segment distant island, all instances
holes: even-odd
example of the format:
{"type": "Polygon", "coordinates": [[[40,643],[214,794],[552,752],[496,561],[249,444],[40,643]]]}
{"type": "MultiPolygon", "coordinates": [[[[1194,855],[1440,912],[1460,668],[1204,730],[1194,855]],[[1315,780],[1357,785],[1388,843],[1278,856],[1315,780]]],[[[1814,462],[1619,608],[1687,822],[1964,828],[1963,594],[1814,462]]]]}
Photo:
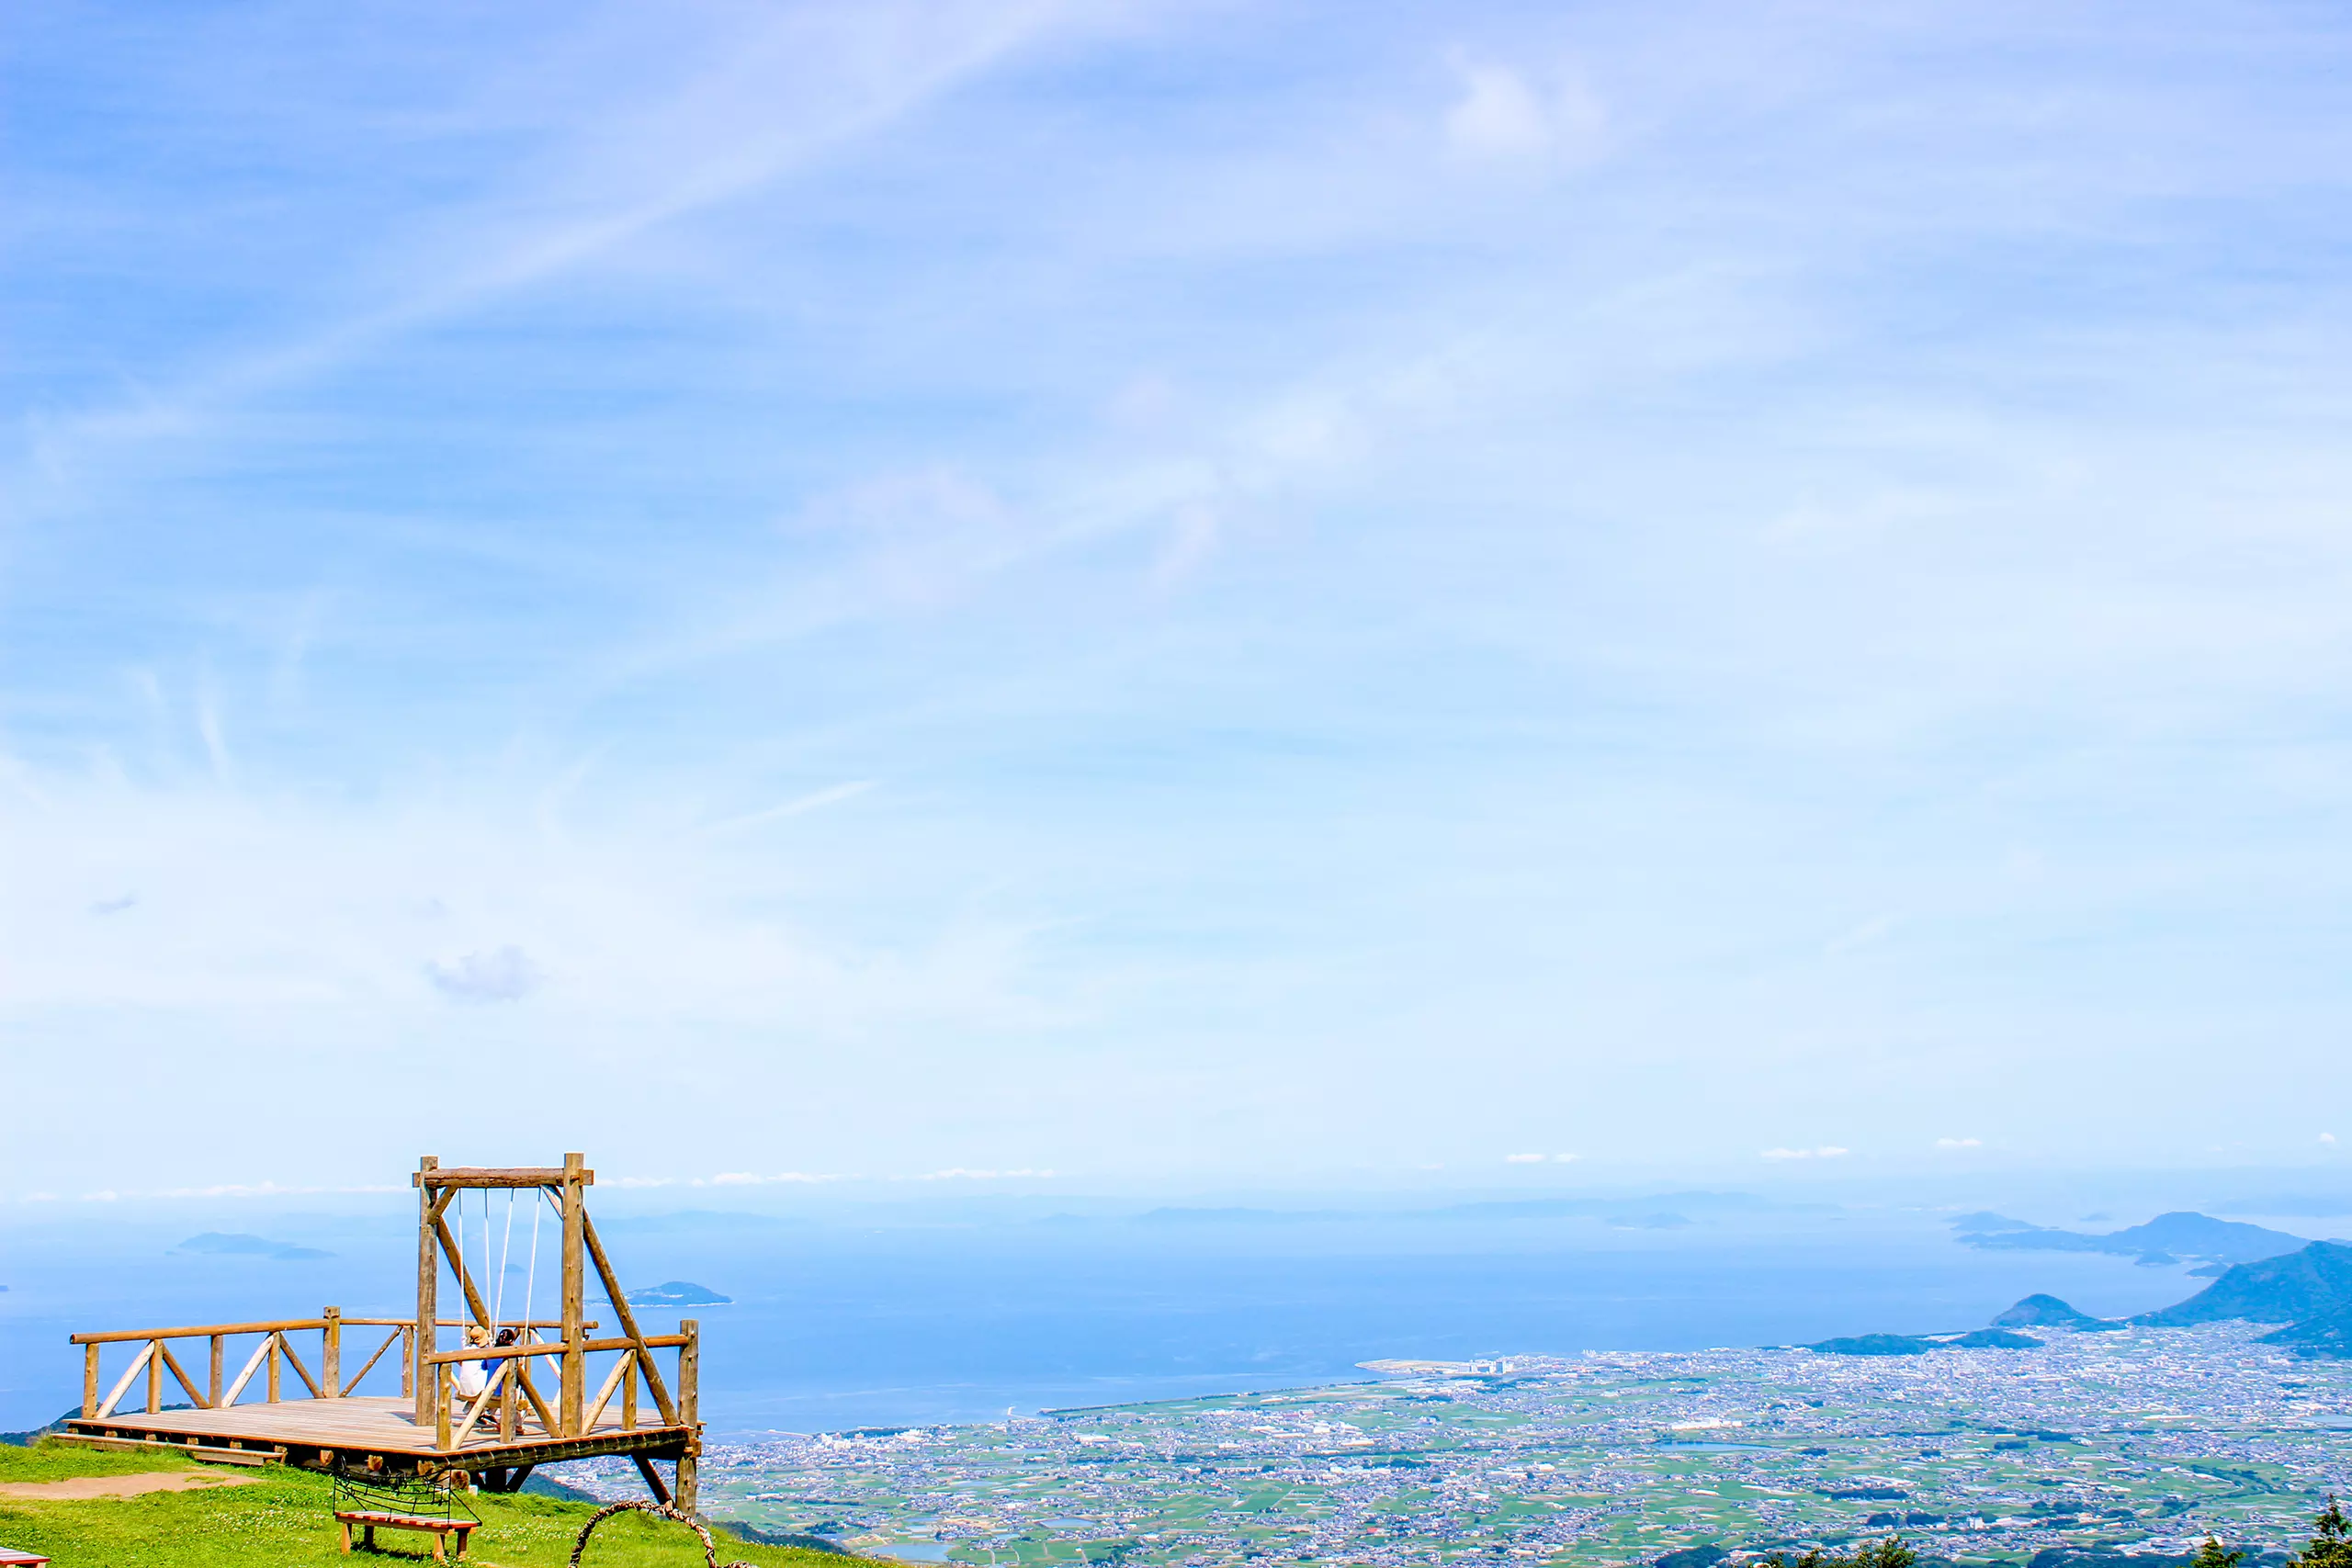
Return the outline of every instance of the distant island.
{"type": "Polygon", "coordinates": [[[326,1250],[277,1242],[254,1235],[239,1233],[204,1233],[186,1240],[171,1250],[176,1253],[220,1256],[257,1256],[278,1261],[309,1261],[331,1258],[336,1255],[326,1250]]]}
{"type": "Polygon", "coordinates": [[[2307,1245],[2304,1238],[2247,1223],[2222,1220],[2193,1212],[2171,1212],[2142,1224],[2109,1233],[2094,1234],[2037,1225],[1986,1211],[1962,1216],[1952,1223],[1963,1245],[1985,1250],[2048,1250],[2105,1253],[2131,1257],[2146,1267],[2170,1266],[2185,1260],[2201,1262],[2214,1274],[2232,1264],[2253,1262],[2294,1252],[2307,1245]]]}
{"type": "Polygon", "coordinates": [[[632,1305],[674,1306],[731,1304],[731,1298],[695,1282],[673,1280],[660,1284],[629,1290],[624,1292],[626,1301],[632,1305]]]}

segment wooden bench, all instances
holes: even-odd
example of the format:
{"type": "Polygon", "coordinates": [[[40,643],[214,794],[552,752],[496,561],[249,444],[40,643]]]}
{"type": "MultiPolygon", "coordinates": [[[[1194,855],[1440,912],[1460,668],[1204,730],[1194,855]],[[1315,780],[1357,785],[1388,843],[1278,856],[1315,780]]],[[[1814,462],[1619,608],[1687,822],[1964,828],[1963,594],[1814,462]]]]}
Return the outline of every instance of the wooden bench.
{"type": "Polygon", "coordinates": [[[0,1547],[0,1565],[6,1565],[10,1568],[40,1568],[51,1562],[51,1559],[32,1552],[0,1547]]]}
{"type": "Polygon", "coordinates": [[[457,1538],[456,1556],[462,1561],[470,1532],[479,1527],[475,1520],[424,1517],[382,1512],[338,1510],[333,1516],[342,1527],[341,1548],[346,1553],[353,1550],[352,1531],[355,1525],[362,1528],[364,1547],[371,1551],[375,1549],[374,1532],[379,1528],[432,1533],[434,1560],[445,1562],[444,1539],[454,1532],[457,1538]]]}

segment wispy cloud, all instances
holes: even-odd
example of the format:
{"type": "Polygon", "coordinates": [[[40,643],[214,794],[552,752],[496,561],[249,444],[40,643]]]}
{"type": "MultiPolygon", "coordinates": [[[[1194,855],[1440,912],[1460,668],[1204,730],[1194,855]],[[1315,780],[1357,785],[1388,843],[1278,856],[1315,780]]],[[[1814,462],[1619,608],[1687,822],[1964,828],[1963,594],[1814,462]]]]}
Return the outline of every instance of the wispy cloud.
{"type": "Polygon", "coordinates": [[[849,1179],[840,1175],[788,1171],[770,1174],[759,1174],[745,1172],[718,1174],[708,1179],[708,1184],[718,1186],[750,1186],[781,1184],[826,1184],[849,1179]]]}
{"type": "Polygon", "coordinates": [[[1760,1157],[1770,1161],[1793,1161],[1839,1158],[1849,1155],[1851,1150],[1840,1146],[1825,1145],[1810,1148],[1795,1147],[1774,1147],[1760,1151],[1760,1157]]]}
{"type": "MultiPolygon", "coordinates": [[[[31,1168],[61,1191],[160,1188],[168,1139],[75,1140],[88,1081],[139,1085],[144,1130],[282,1110],[329,1042],[355,1082],[414,1061],[584,1064],[524,1106],[590,1143],[633,1138],[632,1104],[595,1088],[649,1067],[704,1108],[708,1168],[767,1170],[781,1102],[809,1169],[924,1172],[978,1145],[1063,1171],[1336,1168],[1388,1146],[1462,1174],[1569,1142],[1597,1165],[1738,1147],[1752,1125],[1998,1123],[1982,1160],[2052,1150],[2161,1161],[2204,1145],[2312,1149],[2301,1083],[2324,1077],[2352,993],[2312,964],[2352,869],[2295,829],[2352,764],[2327,705],[2352,677],[2345,446],[2320,414],[2352,395],[2334,233],[2352,44],[2287,14],[2191,5],[2120,32],[1947,6],[1881,22],[1838,8],[1313,8],[1294,27],[1091,0],[426,14],[362,0],[327,14],[161,11],[129,50],[104,8],[59,11],[18,51],[45,89],[1,152],[24,243],[0,247],[0,288],[29,300],[0,367],[0,548],[29,591],[0,605],[0,1010],[31,1168]],[[2245,1068],[2192,1107],[2155,1092],[2226,1035],[2245,1068]]],[[[353,1179],[413,1155],[390,1124],[284,1118],[281,1147],[353,1179]]],[[[509,1136],[509,1105],[449,1096],[450,1137],[509,1136]]],[[[1930,1137],[1870,1163],[1946,1160],[1930,1137]]]]}
{"type": "Polygon", "coordinates": [[[800,816],[856,797],[874,787],[874,781],[853,781],[823,788],[763,809],[726,819],[712,825],[707,831],[718,834],[800,816]]]}
{"type": "Polygon", "coordinates": [[[544,978],[537,964],[517,946],[508,945],[492,951],[468,953],[447,963],[436,961],[426,964],[426,974],[436,989],[455,1000],[470,1003],[516,1001],[538,987],[544,978]]]}

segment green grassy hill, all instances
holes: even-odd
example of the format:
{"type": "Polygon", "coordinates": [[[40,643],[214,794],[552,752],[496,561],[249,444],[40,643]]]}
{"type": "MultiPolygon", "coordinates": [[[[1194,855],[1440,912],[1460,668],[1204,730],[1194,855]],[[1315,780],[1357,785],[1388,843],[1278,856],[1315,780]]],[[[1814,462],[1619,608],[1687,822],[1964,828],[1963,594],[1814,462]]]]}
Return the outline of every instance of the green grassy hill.
{"type": "MultiPolygon", "coordinates": [[[[0,1486],[86,1477],[194,1471],[252,1483],[129,1497],[74,1499],[0,1494],[0,1545],[48,1554],[59,1568],[93,1568],[133,1563],[149,1568],[352,1568],[368,1561],[366,1554],[342,1555],[327,1478],[277,1465],[252,1471],[219,1469],[165,1456],[104,1452],[46,1442],[31,1448],[0,1447],[0,1486]]],[[[469,1500],[484,1524],[475,1534],[466,1560],[487,1568],[561,1568],[594,1506],[537,1496],[474,1495],[469,1500]]],[[[694,1532],[673,1522],[625,1514],[598,1527],[582,1568],[699,1568],[705,1557],[694,1532]]],[[[733,1540],[719,1531],[721,1561],[742,1560],[767,1568],[844,1568],[842,1556],[733,1540]]],[[[379,1532],[379,1558],[430,1561],[430,1536],[379,1532]]]]}

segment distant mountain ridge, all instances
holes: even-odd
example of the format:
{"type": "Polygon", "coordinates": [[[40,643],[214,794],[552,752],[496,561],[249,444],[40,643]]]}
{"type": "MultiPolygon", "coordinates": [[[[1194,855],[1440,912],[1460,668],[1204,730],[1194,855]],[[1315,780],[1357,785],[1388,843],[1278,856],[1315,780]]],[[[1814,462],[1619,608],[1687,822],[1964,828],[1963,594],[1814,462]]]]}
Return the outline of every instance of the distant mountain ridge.
{"type": "Polygon", "coordinates": [[[2110,1330],[2120,1327],[2120,1324],[2091,1316],[2054,1295],[2037,1293],[2027,1296],[1991,1320],[1996,1328],[2044,1327],[2065,1327],[2086,1331],[2110,1330]]]}
{"type": "Polygon", "coordinates": [[[2196,1212],[2179,1211],[2163,1214],[2144,1224],[2109,1233],[2087,1233],[2041,1226],[1988,1213],[1972,1213],[1953,1222],[1962,1244],[1985,1250],[2048,1250],[2103,1253],[2132,1257],[2145,1266],[2167,1266],[2186,1259],[2226,1265],[2256,1261],[2294,1252],[2306,1245],[2306,1238],[2243,1222],[2216,1219],[2196,1212]]]}
{"type": "Polygon", "coordinates": [[[2180,1326],[2233,1319],[2296,1325],[2352,1310],[2352,1244],[2317,1240],[2290,1254],[2233,1266],[2205,1290],[2186,1301],[2130,1320],[2148,1326],[2180,1326]]]}
{"type": "Polygon", "coordinates": [[[2299,1323],[2263,1337],[2263,1342],[2292,1347],[2298,1355],[2307,1358],[2352,1359],[2352,1309],[2346,1309],[2299,1323]]]}

